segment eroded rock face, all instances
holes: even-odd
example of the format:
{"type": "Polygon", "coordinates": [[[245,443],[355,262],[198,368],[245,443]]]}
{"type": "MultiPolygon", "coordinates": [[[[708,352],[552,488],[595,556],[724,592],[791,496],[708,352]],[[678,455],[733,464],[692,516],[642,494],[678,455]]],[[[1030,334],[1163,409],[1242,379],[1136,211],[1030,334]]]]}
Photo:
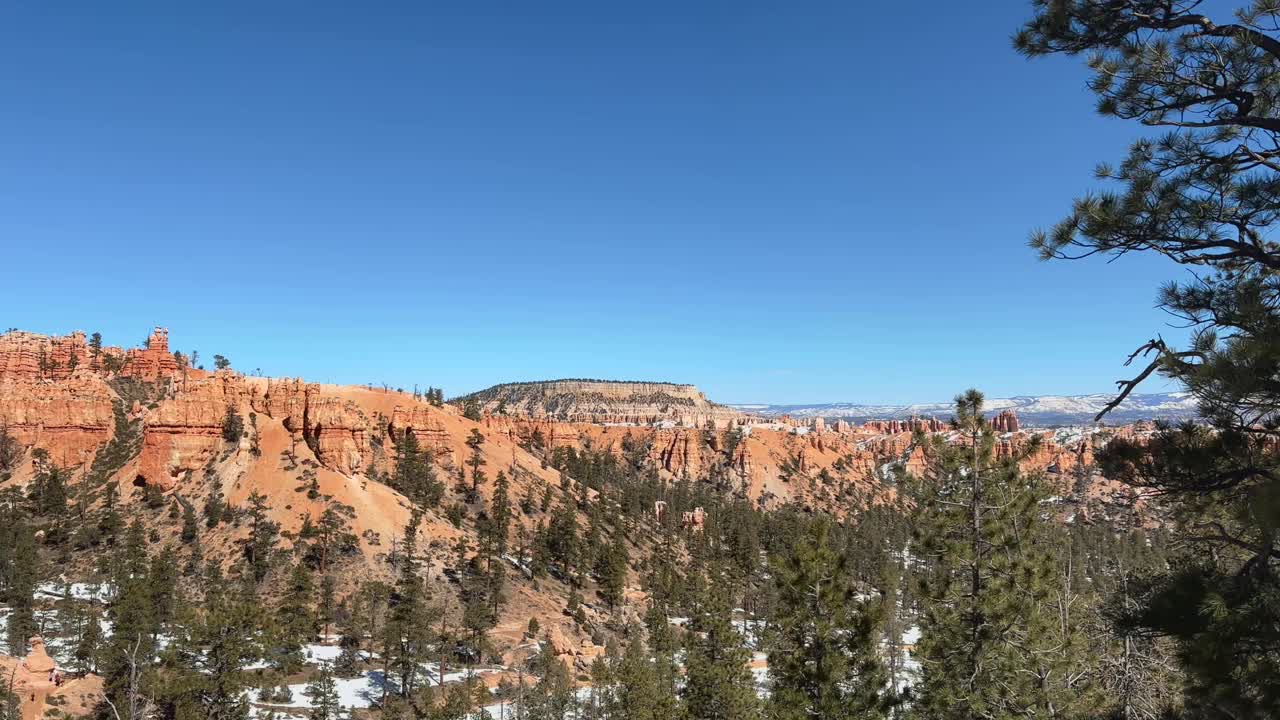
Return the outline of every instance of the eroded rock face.
{"type": "Polygon", "coordinates": [[[22,445],[42,448],[49,452],[51,462],[61,467],[77,466],[90,461],[99,447],[110,439],[114,424],[112,401],[115,395],[105,381],[93,374],[78,373],[60,381],[37,381],[9,378],[0,381],[0,424],[22,445]]]}
{"type": "Polygon", "coordinates": [[[44,380],[60,380],[68,378],[79,368],[91,366],[94,361],[83,332],[77,331],[67,336],[53,337],[20,331],[10,331],[0,335],[0,381],[11,380],[29,382],[44,380]]]}
{"type": "Polygon", "coordinates": [[[998,432],[1018,432],[1020,429],[1020,424],[1017,416],[1015,412],[1011,410],[1006,410],[997,414],[991,421],[992,429],[998,432]]]}
{"type": "Polygon", "coordinates": [[[152,407],[138,408],[144,423],[143,445],[134,482],[155,485],[165,490],[169,489],[187,472],[198,472],[217,453],[223,442],[222,429],[228,408],[232,408],[243,417],[247,404],[246,389],[241,376],[227,371],[221,371],[211,376],[188,382],[174,388],[171,396],[161,399],[152,407]]]}
{"type": "Polygon", "coordinates": [[[326,396],[321,385],[291,378],[269,380],[264,395],[251,397],[251,404],[257,411],[282,421],[286,428],[306,441],[322,464],[344,473],[354,473],[362,469],[370,456],[371,419],[356,404],[338,397],[326,396]]]}

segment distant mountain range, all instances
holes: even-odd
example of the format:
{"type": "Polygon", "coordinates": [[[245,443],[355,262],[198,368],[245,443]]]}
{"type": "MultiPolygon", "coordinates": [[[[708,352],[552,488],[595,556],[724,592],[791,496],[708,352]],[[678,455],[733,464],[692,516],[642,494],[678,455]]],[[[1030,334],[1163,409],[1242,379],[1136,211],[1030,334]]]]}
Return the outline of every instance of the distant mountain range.
{"type": "MultiPolygon", "coordinates": [[[[1115,396],[1110,393],[1066,396],[1049,395],[988,399],[986,405],[987,411],[994,412],[1009,409],[1015,411],[1023,425],[1041,427],[1092,423],[1094,416],[1115,396]]],[[[794,418],[809,418],[844,419],[855,422],[877,419],[903,419],[915,416],[949,417],[954,410],[951,401],[902,405],[869,405],[850,403],[795,405],[735,404],[730,406],[744,412],[767,416],[789,415],[794,418]]],[[[1191,419],[1197,417],[1197,409],[1193,397],[1184,392],[1134,394],[1104,418],[1104,423],[1119,424],[1147,419],[1191,419]]]]}

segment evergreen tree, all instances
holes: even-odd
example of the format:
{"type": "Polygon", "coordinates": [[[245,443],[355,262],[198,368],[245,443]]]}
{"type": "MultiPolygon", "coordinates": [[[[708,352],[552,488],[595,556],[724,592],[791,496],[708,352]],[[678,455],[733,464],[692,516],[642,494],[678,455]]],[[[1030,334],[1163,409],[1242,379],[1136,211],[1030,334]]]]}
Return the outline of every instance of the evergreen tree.
{"type": "Polygon", "coordinates": [[[185,544],[191,544],[198,538],[199,530],[198,523],[195,514],[194,507],[186,501],[182,501],[182,522],[180,534],[181,541],[185,544]]]}
{"type": "Polygon", "coordinates": [[[601,596],[612,610],[616,609],[623,599],[629,565],[629,557],[625,538],[620,530],[615,530],[613,538],[608,547],[597,556],[596,574],[601,596]]]}
{"type": "Polygon", "coordinates": [[[305,694],[309,699],[311,707],[308,713],[308,720],[339,720],[341,716],[341,708],[332,669],[328,663],[322,663],[306,687],[305,694]]]}
{"type": "Polygon", "coordinates": [[[438,479],[434,464],[434,454],[429,450],[423,451],[416,437],[411,430],[405,429],[401,434],[396,445],[396,452],[394,469],[390,479],[391,486],[415,502],[427,507],[434,507],[438,505],[443,496],[444,486],[438,479]]]}
{"type": "Polygon", "coordinates": [[[294,565],[273,618],[276,641],[276,662],[279,669],[287,673],[295,671],[301,667],[303,662],[303,646],[313,640],[317,632],[316,613],[314,605],[315,593],[312,573],[304,562],[300,561],[294,565]]]}
{"type": "Polygon", "coordinates": [[[422,663],[431,656],[431,627],[434,617],[427,604],[424,585],[419,575],[420,561],[417,554],[417,537],[422,515],[415,509],[406,527],[399,560],[399,570],[395,586],[389,597],[384,646],[385,661],[389,670],[396,676],[401,697],[407,697],[414,691],[422,663]]]}
{"type": "Polygon", "coordinates": [[[1079,621],[1071,623],[1073,578],[1064,559],[1053,554],[1065,542],[1043,517],[1040,503],[1046,496],[1036,480],[1019,475],[1016,458],[994,459],[995,437],[982,415],[983,396],[973,389],[956,398],[955,427],[964,441],[952,446],[941,435],[931,440],[917,524],[917,551],[927,564],[920,591],[922,636],[918,648],[924,669],[918,708],[930,718],[1010,718],[1043,715],[1072,718],[1091,717],[1099,701],[1088,680],[1086,648],[1079,621]]]}
{"type": "Polygon", "coordinates": [[[136,708],[142,697],[141,693],[150,676],[150,658],[154,657],[155,641],[159,631],[153,592],[148,579],[149,564],[145,546],[145,537],[141,524],[135,519],[129,526],[123,544],[118,547],[112,560],[114,595],[107,608],[112,627],[112,633],[102,652],[99,664],[104,677],[104,689],[108,698],[119,707],[132,706],[136,708]]]}
{"type": "Polygon", "coordinates": [[[215,567],[205,599],[199,608],[192,608],[175,628],[183,633],[166,651],[166,666],[169,672],[163,685],[177,691],[174,704],[179,707],[186,702],[193,702],[198,716],[212,720],[247,720],[250,711],[245,692],[251,683],[251,673],[244,668],[261,656],[262,650],[256,639],[260,636],[260,610],[250,588],[244,586],[226,587],[215,567]]]}
{"type": "Polygon", "coordinates": [[[232,405],[228,405],[222,424],[222,436],[225,441],[229,443],[238,443],[244,433],[244,422],[242,418],[232,405]]]}
{"type": "Polygon", "coordinates": [[[18,519],[13,526],[5,529],[5,533],[12,543],[5,569],[3,598],[10,609],[6,631],[10,655],[22,656],[26,653],[28,639],[37,633],[37,625],[34,614],[35,603],[34,596],[39,576],[39,556],[32,528],[18,519]]]}
{"type": "Polygon", "coordinates": [[[820,518],[811,522],[774,570],[778,596],[769,649],[772,686],[767,715],[778,720],[830,720],[884,717],[894,700],[886,690],[887,677],[878,656],[876,645],[878,615],[873,604],[859,599],[846,559],[832,544],[830,520],[820,518]]]}
{"type": "Polygon", "coordinates": [[[248,497],[249,505],[250,533],[243,543],[243,555],[248,564],[248,568],[255,581],[260,583],[269,572],[279,533],[279,525],[268,518],[268,505],[265,497],[255,490],[248,497]]]}
{"type": "Polygon", "coordinates": [[[475,502],[479,497],[479,486],[485,481],[485,474],[481,468],[487,464],[482,455],[482,450],[485,440],[484,435],[477,429],[473,428],[466,441],[466,445],[470,450],[470,454],[465,464],[471,469],[471,483],[466,492],[467,502],[475,502]]]}
{"type": "Polygon", "coordinates": [[[327,639],[330,633],[330,628],[334,620],[337,609],[336,582],[332,574],[326,574],[322,576],[316,605],[317,617],[322,635],[327,639]]]}
{"type": "Polygon", "coordinates": [[[686,676],[682,696],[689,720],[751,720],[761,715],[753,676],[748,666],[751,656],[732,622],[732,609],[722,588],[709,590],[692,622],[685,660],[686,676]]]}
{"type": "Polygon", "coordinates": [[[85,615],[82,627],[73,654],[74,659],[79,670],[84,673],[96,672],[98,655],[103,641],[103,635],[100,622],[100,616],[96,609],[91,608],[85,615]]]}
{"type": "Polygon", "coordinates": [[[1167,427],[1149,441],[1115,440],[1097,459],[1105,474],[1161,496],[1177,522],[1176,559],[1135,596],[1142,598],[1121,619],[1120,630],[1173,637],[1185,675],[1187,709],[1213,717],[1262,717],[1280,707],[1280,457],[1274,446],[1280,410],[1280,249],[1274,239],[1280,181],[1280,109],[1274,88],[1280,75],[1280,6],[1267,0],[1254,0],[1226,19],[1205,14],[1223,9],[1194,2],[1044,0],[1034,3],[1034,15],[1015,36],[1015,48],[1028,55],[1087,55],[1093,75],[1090,85],[1101,113],[1163,129],[1164,135],[1137,139],[1120,165],[1101,165],[1097,174],[1120,188],[1078,199],[1067,217],[1048,231],[1034,234],[1031,243],[1046,260],[1147,252],[1196,271],[1191,282],[1165,285],[1158,303],[1192,330],[1185,350],[1156,337],[1141,346],[1129,359],[1143,358],[1144,368],[1126,381],[1104,415],[1151,375],[1160,374],[1188,389],[1210,426],[1167,427]]]}
{"type": "Polygon", "coordinates": [[[660,673],[660,667],[649,654],[637,631],[627,633],[631,638],[614,672],[616,687],[607,706],[607,716],[613,720],[667,720],[677,715],[680,708],[673,686],[669,685],[660,673]]]}
{"type": "Polygon", "coordinates": [[[568,670],[552,648],[550,641],[543,643],[539,653],[531,660],[530,669],[538,680],[532,689],[525,693],[521,705],[528,720],[563,720],[568,717],[572,717],[577,705],[573,682],[568,670]]]}

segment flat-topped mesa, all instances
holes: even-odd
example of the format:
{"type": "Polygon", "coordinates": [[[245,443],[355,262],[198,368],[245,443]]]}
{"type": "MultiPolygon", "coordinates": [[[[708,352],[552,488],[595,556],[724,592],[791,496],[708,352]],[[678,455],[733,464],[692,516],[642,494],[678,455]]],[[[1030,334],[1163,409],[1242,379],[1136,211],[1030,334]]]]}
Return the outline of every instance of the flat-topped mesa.
{"type": "Polygon", "coordinates": [[[742,421],[746,416],[730,407],[711,402],[693,385],[671,383],[567,379],[561,380],[501,384],[457,399],[460,404],[476,403],[482,412],[492,415],[509,415],[534,419],[549,419],[572,422],[639,425],[670,424],[687,427],[701,427],[709,422],[717,427],[742,421]]]}

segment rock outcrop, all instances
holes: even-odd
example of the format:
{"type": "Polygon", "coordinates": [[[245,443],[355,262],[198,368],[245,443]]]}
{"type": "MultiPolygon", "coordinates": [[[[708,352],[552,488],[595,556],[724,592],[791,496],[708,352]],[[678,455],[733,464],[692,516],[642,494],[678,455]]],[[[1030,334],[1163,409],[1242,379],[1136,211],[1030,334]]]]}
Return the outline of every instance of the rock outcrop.
{"type": "Polygon", "coordinates": [[[169,350],[167,329],[156,327],[149,336],[144,348],[131,348],[126,353],[120,375],[151,381],[176,377],[180,370],[177,360],[169,350]]]}
{"type": "Polygon", "coordinates": [[[91,366],[95,360],[82,331],[76,331],[66,336],[48,336],[22,331],[12,330],[0,335],[0,381],[13,380],[29,382],[44,380],[61,380],[71,376],[78,368],[91,366]]]}
{"type": "Polygon", "coordinates": [[[1020,424],[1017,416],[1015,412],[1011,410],[1006,410],[997,414],[991,421],[992,429],[998,432],[1005,433],[1018,432],[1020,429],[1020,424]]]}
{"type": "Polygon", "coordinates": [[[96,450],[109,440],[113,431],[113,401],[116,397],[104,379],[92,374],[79,373],[60,381],[32,380],[16,373],[0,381],[0,425],[22,445],[42,448],[49,452],[51,462],[61,467],[78,466],[91,460],[96,450]]]}

